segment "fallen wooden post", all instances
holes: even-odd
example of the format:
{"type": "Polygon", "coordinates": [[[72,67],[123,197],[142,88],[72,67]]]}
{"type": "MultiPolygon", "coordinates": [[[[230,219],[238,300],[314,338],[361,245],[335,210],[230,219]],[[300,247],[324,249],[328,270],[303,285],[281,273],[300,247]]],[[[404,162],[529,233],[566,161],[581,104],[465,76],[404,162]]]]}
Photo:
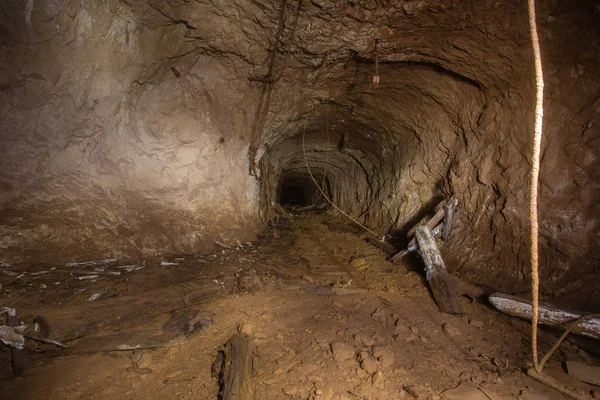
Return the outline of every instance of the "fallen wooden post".
{"type": "Polygon", "coordinates": [[[250,332],[246,332],[242,327],[237,333],[228,340],[223,351],[220,355],[221,359],[218,359],[214,364],[220,364],[220,375],[221,395],[220,399],[225,400],[254,400],[255,388],[253,377],[253,359],[254,355],[253,344],[253,338],[250,332]]]}
{"type": "MultiPolygon", "coordinates": [[[[444,228],[447,232],[447,237],[449,237],[451,229],[454,210],[457,201],[453,195],[443,206],[438,206],[436,212],[432,218],[424,225],[433,231],[435,236],[442,234],[444,228]],[[444,221],[443,225],[438,225],[443,219],[444,221]],[[451,212],[446,211],[446,209],[451,210],[451,212]]],[[[391,262],[396,263],[402,260],[409,253],[417,250],[417,242],[415,237],[413,237],[408,244],[406,248],[390,258],[391,262]]],[[[412,237],[419,226],[415,226],[408,232],[407,237],[412,237]]]]}
{"type": "MultiPolygon", "coordinates": [[[[405,249],[393,256],[390,260],[393,263],[397,263],[402,260],[405,256],[414,251],[418,250],[418,246],[416,238],[413,238],[409,243],[406,249],[405,249]]],[[[439,237],[441,233],[442,229],[442,225],[440,224],[431,231],[434,237],[439,237]]]]}
{"type": "MultiPolygon", "coordinates": [[[[509,315],[530,320],[532,316],[532,307],[530,301],[519,297],[501,293],[495,293],[489,296],[489,301],[493,305],[500,311],[509,315]]],[[[564,329],[566,325],[585,315],[581,312],[562,310],[548,303],[539,302],[539,323],[550,326],[564,329]]],[[[582,321],[573,328],[572,332],[578,334],[596,339],[600,339],[600,318],[595,317],[591,317],[582,321]]]]}
{"type": "Polygon", "coordinates": [[[426,279],[431,289],[435,301],[441,311],[451,314],[458,315],[462,314],[462,308],[458,299],[458,295],[453,285],[450,275],[447,273],[445,264],[435,242],[435,239],[430,229],[426,226],[421,226],[417,228],[415,233],[419,248],[419,252],[425,264],[426,274],[426,279]]]}
{"type": "MultiPolygon", "coordinates": [[[[11,364],[14,375],[18,376],[23,374],[24,368],[24,356],[22,350],[12,346],[10,347],[11,355],[11,364]]],[[[19,320],[18,312],[14,308],[10,308],[7,313],[7,325],[11,327],[16,327],[20,325],[19,320]]]]}

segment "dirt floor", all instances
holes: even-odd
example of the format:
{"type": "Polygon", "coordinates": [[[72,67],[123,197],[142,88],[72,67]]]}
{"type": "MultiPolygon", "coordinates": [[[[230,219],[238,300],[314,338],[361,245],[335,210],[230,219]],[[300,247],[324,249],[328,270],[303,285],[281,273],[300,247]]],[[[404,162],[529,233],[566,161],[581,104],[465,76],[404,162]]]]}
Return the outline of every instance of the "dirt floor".
{"type": "MultiPolygon", "coordinates": [[[[178,265],[161,264],[160,259],[132,272],[111,265],[99,273],[121,272],[80,280],[73,267],[41,265],[20,268],[4,265],[0,272],[0,307],[17,307],[26,324],[32,324],[34,317],[43,311],[52,332],[52,316],[58,318],[57,310],[69,310],[58,323],[83,328],[77,339],[67,341],[70,350],[26,340],[24,376],[12,377],[8,347],[0,347],[0,398],[9,399],[217,399],[219,391],[218,379],[211,372],[212,365],[223,345],[242,324],[254,331],[256,399],[370,400],[401,399],[561,399],[565,397],[527,377],[524,372],[530,365],[529,324],[498,313],[489,305],[461,295],[464,316],[440,314],[426,286],[418,259],[409,259],[402,265],[387,263],[385,254],[365,241],[362,231],[326,214],[304,213],[281,219],[275,234],[271,229],[257,242],[222,247],[210,254],[173,256],[165,260],[178,265]],[[162,326],[157,343],[144,350],[98,351],[98,338],[126,333],[152,332],[162,326]],[[191,308],[199,312],[201,325],[167,337],[165,323],[191,308]],[[90,327],[77,313],[87,308],[91,319],[122,313],[117,318],[90,327]],[[142,295],[141,305],[148,304],[148,312],[128,314],[126,308],[142,295]],[[156,305],[164,294],[164,302],[182,301],[182,305],[164,309],[156,305]],[[193,294],[206,285],[211,285],[205,297],[193,294]],[[179,296],[168,295],[173,288],[179,296]],[[114,308],[119,299],[128,299],[114,308]]],[[[597,349],[592,341],[567,339],[545,369],[548,374],[589,393],[598,388],[575,380],[563,372],[562,362],[569,359],[598,365],[597,349]]],[[[542,352],[548,350],[557,333],[545,331],[540,336],[542,352]]]]}

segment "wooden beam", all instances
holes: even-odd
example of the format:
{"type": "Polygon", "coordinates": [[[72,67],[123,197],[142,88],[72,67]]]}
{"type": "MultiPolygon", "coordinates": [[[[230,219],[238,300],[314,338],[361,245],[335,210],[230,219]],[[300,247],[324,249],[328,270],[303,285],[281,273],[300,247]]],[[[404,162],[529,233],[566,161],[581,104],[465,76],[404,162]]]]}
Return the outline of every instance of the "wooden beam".
{"type": "Polygon", "coordinates": [[[220,378],[222,393],[221,400],[254,400],[255,388],[255,384],[253,378],[253,361],[254,355],[253,342],[253,338],[250,334],[240,331],[231,337],[226,344],[222,354],[220,378]]]}
{"type": "MultiPolygon", "coordinates": [[[[532,310],[531,301],[519,297],[501,293],[495,293],[489,296],[489,301],[493,305],[500,311],[509,315],[529,320],[532,318],[532,310]]],[[[549,303],[539,302],[539,323],[550,326],[564,329],[565,325],[576,320],[585,314],[581,312],[560,309],[549,303]]],[[[582,321],[571,332],[596,339],[600,339],[600,318],[595,317],[591,317],[582,321]]]]}
{"type": "Polygon", "coordinates": [[[431,289],[435,301],[441,311],[451,314],[458,315],[462,314],[462,308],[459,302],[457,292],[453,285],[450,275],[447,273],[445,264],[439,251],[436,244],[435,239],[430,229],[426,226],[421,226],[416,229],[415,233],[419,248],[419,252],[425,264],[426,275],[426,279],[431,289]]]}
{"type": "MultiPolygon", "coordinates": [[[[429,227],[429,229],[432,229],[439,224],[442,220],[444,216],[444,211],[443,206],[441,203],[436,209],[436,211],[434,215],[425,223],[425,226],[429,227]]],[[[412,241],[414,241],[414,237],[416,232],[416,228],[422,225],[415,225],[407,234],[407,238],[413,238],[412,241]]]]}
{"type": "MultiPolygon", "coordinates": [[[[393,256],[390,260],[393,263],[397,263],[401,261],[405,256],[414,251],[418,250],[418,246],[416,238],[413,238],[409,243],[406,249],[405,249],[393,256]]],[[[442,225],[441,224],[432,229],[432,233],[434,237],[439,237],[442,229],[442,225]]]]}
{"type": "MultiPolygon", "coordinates": [[[[454,210],[456,205],[456,198],[453,196],[445,203],[438,205],[436,212],[432,218],[427,221],[426,226],[433,231],[435,236],[439,235],[445,229],[447,232],[447,237],[449,237],[452,225],[452,221],[447,221],[449,219],[453,219],[454,210]],[[440,227],[439,233],[437,232],[438,225],[443,219],[444,221],[443,227],[440,227]],[[447,207],[451,214],[448,217],[447,207]]],[[[390,258],[391,262],[396,263],[402,260],[409,253],[417,250],[417,245],[416,238],[413,237],[416,230],[420,225],[414,227],[408,232],[407,237],[412,238],[405,249],[390,258]]]]}
{"type": "Polygon", "coordinates": [[[442,233],[442,240],[447,241],[451,234],[456,203],[455,197],[454,196],[443,206],[444,214],[442,233]]]}

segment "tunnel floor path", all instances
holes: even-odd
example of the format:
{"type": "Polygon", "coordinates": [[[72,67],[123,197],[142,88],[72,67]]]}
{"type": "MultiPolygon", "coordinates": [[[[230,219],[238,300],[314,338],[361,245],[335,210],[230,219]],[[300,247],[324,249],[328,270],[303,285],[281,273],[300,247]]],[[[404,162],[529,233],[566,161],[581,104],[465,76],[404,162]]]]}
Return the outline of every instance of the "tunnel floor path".
{"type": "MultiPolygon", "coordinates": [[[[380,250],[368,244],[360,229],[325,213],[308,213],[285,216],[256,243],[222,247],[210,254],[172,256],[173,265],[149,265],[128,275],[104,276],[92,281],[66,279],[62,285],[51,285],[56,278],[41,273],[42,278],[9,285],[11,304],[21,309],[24,316],[34,315],[38,310],[85,303],[92,293],[103,293],[97,304],[101,305],[121,296],[147,293],[164,287],[179,287],[183,298],[198,285],[212,282],[221,291],[198,307],[202,316],[211,321],[201,331],[176,338],[154,349],[84,353],[59,351],[52,346],[30,343],[27,349],[25,374],[17,379],[10,376],[9,352],[3,347],[0,352],[1,380],[0,398],[12,399],[217,399],[218,380],[211,375],[211,366],[222,346],[241,324],[251,325],[255,333],[256,356],[255,361],[256,399],[370,400],[407,399],[530,399],[536,398],[563,399],[561,395],[533,381],[524,374],[529,362],[529,324],[497,313],[488,306],[465,296],[460,297],[466,315],[452,316],[439,312],[426,286],[417,259],[402,265],[391,265],[380,250]],[[40,294],[40,285],[47,286],[40,294]]],[[[559,364],[562,359],[587,360],[592,356],[571,343],[566,343],[546,368],[548,374],[567,379],[559,364]]],[[[543,351],[553,343],[555,335],[542,331],[541,339],[543,351]]],[[[103,330],[136,329],[136,326],[104,326],[103,330]]]]}

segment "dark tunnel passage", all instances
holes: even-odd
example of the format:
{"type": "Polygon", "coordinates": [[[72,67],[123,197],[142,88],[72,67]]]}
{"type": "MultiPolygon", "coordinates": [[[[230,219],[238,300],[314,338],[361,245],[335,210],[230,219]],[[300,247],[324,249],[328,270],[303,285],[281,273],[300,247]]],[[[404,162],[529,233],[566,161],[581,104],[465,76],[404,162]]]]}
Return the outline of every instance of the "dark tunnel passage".
{"type": "Polygon", "coordinates": [[[372,129],[367,131],[363,125],[341,121],[330,126],[324,122],[325,118],[315,118],[299,133],[291,137],[281,136],[263,157],[261,164],[264,172],[262,189],[264,197],[276,199],[282,204],[301,206],[316,206],[324,208],[329,206],[329,202],[322,195],[314,181],[320,185],[324,193],[331,202],[363,223],[371,220],[379,212],[382,198],[388,199],[394,196],[396,185],[392,184],[400,175],[400,146],[394,137],[372,129]]]}
{"type": "Polygon", "coordinates": [[[284,171],[281,175],[277,191],[278,195],[278,202],[283,205],[294,206],[307,206],[316,205],[317,202],[326,203],[319,189],[313,180],[313,177],[327,197],[331,198],[331,193],[329,187],[329,179],[321,175],[317,175],[312,177],[307,173],[284,171]]]}

